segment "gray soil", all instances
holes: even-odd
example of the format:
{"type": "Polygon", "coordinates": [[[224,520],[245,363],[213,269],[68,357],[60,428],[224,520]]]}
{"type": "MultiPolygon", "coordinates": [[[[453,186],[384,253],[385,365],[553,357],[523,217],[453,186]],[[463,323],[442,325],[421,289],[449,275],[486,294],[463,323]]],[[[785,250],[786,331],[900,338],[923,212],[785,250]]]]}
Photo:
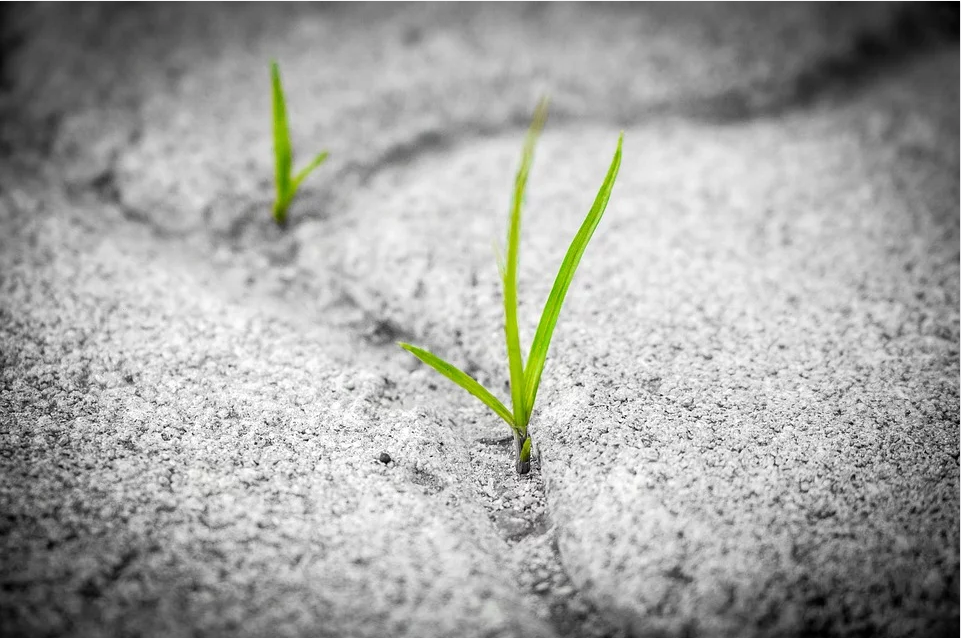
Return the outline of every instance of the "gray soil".
{"type": "Polygon", "coordinates": [[[0,96],[0,633],[4,636],[445,636],[523,637],[957,636],[959,620],[959,69],[957,5],[932,6],[332,5],[280,6],[13,5],[2,17],[0,96]],[[522,334],[528,344],[557,267],[601,182],[620,130],[625,132],[623,164],[608,211],[582,263],[560,319],[531,428],[538,454],[531,475],[515,475],[509,430],[486,408],[393,345],[408,340],[447,357],[507,398],[499,283],[491,244],[502,236],[521,141],[536,98],[547,91],[553,108],[531,175],[520,270],[522,334]],[[282,230],[269,219],[273,193],[267,61],[280,61],[299,161],[326,147],[332,158],[306,181],[282,230]]]}

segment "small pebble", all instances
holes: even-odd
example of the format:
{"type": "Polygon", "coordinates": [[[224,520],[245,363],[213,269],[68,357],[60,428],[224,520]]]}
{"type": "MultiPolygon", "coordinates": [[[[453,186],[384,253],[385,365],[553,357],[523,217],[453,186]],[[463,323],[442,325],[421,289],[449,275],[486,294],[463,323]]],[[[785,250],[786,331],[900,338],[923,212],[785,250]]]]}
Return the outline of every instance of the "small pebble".
{"type": "Polygon", "coordinates": [[[391,463],[392,459],[390,455],[385,452],[381,452],[378,457],[378,460],[382,463],[386,465],[391,463]]]}

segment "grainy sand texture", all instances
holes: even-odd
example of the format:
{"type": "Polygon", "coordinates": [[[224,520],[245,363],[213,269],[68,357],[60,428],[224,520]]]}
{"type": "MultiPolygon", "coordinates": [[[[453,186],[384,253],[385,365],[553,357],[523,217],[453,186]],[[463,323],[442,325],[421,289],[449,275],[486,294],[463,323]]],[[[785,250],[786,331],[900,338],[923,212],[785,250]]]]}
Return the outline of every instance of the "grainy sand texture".
{"type": "Polygon", "coordinates": [[[547,638],[930,637],[959,635],[959,67],[957,5],[679,5],[514,4],[4,5],[0,33],[0,636],[547,638]],[[522,341],[529,344],[554,275],[606,172],[619,132],[625,131],[623,164],[606,214],[585,254],[561,314],[531,425],[537,456],[529,476],[514,474],[510,432],[490,410],[394,345],[398,339],[429,347],[509,399],[500,281],[491,244],[502,240],[524,132],[542,94],[551,95],[551,116],[537,150],[525,207],[519,281],[522,341]],[[298,167],[324,148],[332,155],[303,184],[283,229],[272,222],[273,174],[268,63],[281,64],[298,167]]]}

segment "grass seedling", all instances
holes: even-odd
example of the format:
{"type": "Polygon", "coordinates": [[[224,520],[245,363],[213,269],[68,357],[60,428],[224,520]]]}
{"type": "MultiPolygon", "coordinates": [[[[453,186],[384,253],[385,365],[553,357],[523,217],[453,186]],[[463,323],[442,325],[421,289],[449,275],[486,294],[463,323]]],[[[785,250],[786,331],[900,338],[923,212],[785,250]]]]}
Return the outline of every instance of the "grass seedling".
{"type": "Polygon", "coordinates": [[[522,358],[517,317],[517,277],[522,205],[535,145],[547,117],[547,102],[543,99],[537,108],[523,147],[520,166],[516,176],[508,228],[506,259],[498,262],[503,285],[505,332],[509,367],[512,411],[481,384],[456,367],[424,349],[405,343],[399,345],[480,400],[504,420],[514,433],[516,472],[526,474],[530,471],[531,439],[528,428],[551,340],[563,302],[580,260],[605,210],[619,170],[622,152],[623,132],[619,137],[614,157],[589,213],[572,241],[557,275],[541,316],[526,362],[522,358]]]}
{"type": "Polygon", "coordinates": [[[311,172],[327,159],[329,153],[325,151],[316,156],[307,166],[295,175],[292,175],[293,167],[293,155],[288,126],[285,100],[277,61],[271,61],[273,125],[275,164],[276,197],[273,207],[273,217],[278,225],[285,225],[287,217],[287,210],[300,184],[306,177],[311,172]]]}

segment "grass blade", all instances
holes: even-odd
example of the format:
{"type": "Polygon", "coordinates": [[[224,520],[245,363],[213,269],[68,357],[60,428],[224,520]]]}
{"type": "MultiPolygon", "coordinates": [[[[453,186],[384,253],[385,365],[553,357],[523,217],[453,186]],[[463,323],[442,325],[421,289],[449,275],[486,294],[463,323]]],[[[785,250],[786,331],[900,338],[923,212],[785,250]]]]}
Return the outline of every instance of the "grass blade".
{"type": "Polygon", "coordinates": [[[513,417],[508,409],[490,392],[474,379],[456,367],[425,350],[407,343],[399,343],[400,346],[483,402],[507,423],[512,429],[516,429],[513,417]]]}
{"type": "Polygon", "coordinates": [[[298,173],[291,184],[291,192],[295,193],[299,187],[300,183],[315,169],[323,163],[328,157],[329,153],[325,151],[316,156],[313,161],[298,173]]]}
{"type": "MultiPolygon", "coordinates": [[[[275,176],[277,192],[277,204],[285,203],[290,192],[290,180],[293,159],[288,127],[285,100],[280,76],[279,67],[276,61],[271,61],[271,69],[273,120],[273,131],[275,158],[275,176]]],[[[281,208],[287,208],[284,204],[281,208]]]]}
{"type": "Polygon", "coordinates": [[[495,240],[492,244],[493,251],[495,256],[496,263],[501,280],[503,282],[506,275],[506,267],[504,257],[503,250],[499,243],[495,240]]]}
{"type": "Polygon", "coordinates": [[[605,211],[620,167],[622,151],[623,133],[620,134],[612,162],[589,213],[572,241],[563,261],[541,316],[529,354],[526,371],[527,381],[525,405],[529,408],[524,420],[526,424],[535,400],[551,340],[566,294],[571,283],[580,260],[599,222],[605,211]]]}
{"type": "Polygon", "coordinates": [[[535,110],[533,120],[524,143],[520,165],[516,175],[507,238],[507,252],[503,277],[506,344],[510,371],[510,381],[515,422],[522,434],[526,432],[528,410],[525,403],[526,385],[524,373],[524,364],[521,351],[517,314],[517,276],[521,223],[521,214],[524,195],[533,158],[535,145],[547,118],[548,100],[542,99],[535,110]]]}

